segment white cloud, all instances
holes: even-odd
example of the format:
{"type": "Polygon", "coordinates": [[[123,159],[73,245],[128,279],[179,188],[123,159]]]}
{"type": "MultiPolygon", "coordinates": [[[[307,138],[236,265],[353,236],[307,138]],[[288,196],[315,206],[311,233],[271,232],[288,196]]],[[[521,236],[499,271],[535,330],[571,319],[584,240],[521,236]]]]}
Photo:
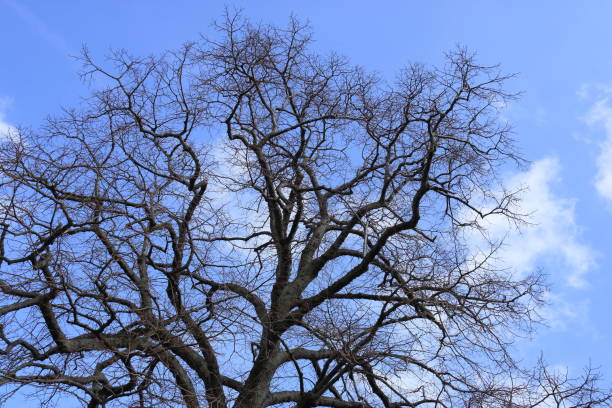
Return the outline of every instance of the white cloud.
{"type": "Polygon", "coordinates": [[[589,322],[590,299],[583,297],[571,297],[567,294],[560,294],[549,292],[545,293],[546,306],[540,312],[550,329],[557,331],[564,331],[570,329],[570,327],[577,328],[583,333],[588,332],[593,336],[599,335],[589,322]]]}
{"type": "Polygon", "coordinates": [[[605,94],[612,94],[612,89],[607,89],[602,97],[594,103],[588,112],[585,118],[586,123],[592,126],[599,125],[603,126],[606,135],[599,145],[600,151],[596,161],[597,171],[595,178],[595,186],[599,194],[612,205],[612,106],[609,98],[605,94]]]}
{"type": "Polygon", "coordinates": [[[17,134],[17,129],[6,121],[5,115],[5,111],[9,104],[10,104],[10,100],[5,98],[0,98],[0,140],[4,139],[13,140],[18,137],[17,134]]]}
{"type": "MultiPolygon", "coordinates": [[[[503,241],[503,245],[496,254],[496,258],[503,266],[521,276],[541,268],[552,275],[553,281],[562,278],[568,286],[577,288],[586,286],[585,274],[595,265],[595,252],[580,240],[581,230],[575,219],[574,200],[560,197],[553,191],[552,186],[560,180],[560,164],[556,158],[546,158],[533,163],[527,171],[510,176],[505,183],[510,190],[522,190],[515,212],[527,215],[527,223],[518,227],[509,223],[505,217],[495,215],[487,217],[482,224],[487,238],[493,241],[503,241]]],[[[475,234],[470,238],[477,242],[479,238],[475,234]]]]}

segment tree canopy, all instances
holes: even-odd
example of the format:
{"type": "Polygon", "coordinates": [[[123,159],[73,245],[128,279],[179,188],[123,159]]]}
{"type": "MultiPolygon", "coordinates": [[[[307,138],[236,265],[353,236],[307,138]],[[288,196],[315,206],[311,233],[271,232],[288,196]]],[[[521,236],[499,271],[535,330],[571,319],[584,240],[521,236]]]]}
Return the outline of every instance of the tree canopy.
{"type": "Polygon", "coordinates": [[[314,53],[309,28],[293,18],[286,27],[254,25],[236,15],[218,25],[218,36],[187,44],[178,50],[144,58],[117,51],[101,64],[83,52],[84,76],[93,83],[92,95],[77,109],[66,110],[35,131],[24,128],[0,141],[0,380],[5,400],[22,387],[39,391],[43,402],[55,402],[68,392],[88,407],[328,407],[585,407],[610,404],[610,394],[598,389],[596,372],[589,370],[577,380],[547,369],[543,362],[531,369],[522,368],[513,357],[512,344],[541,320],[538,314],[546,287],[540,275],[521,276],[496,265],[495,252],[501,243],[492,241],[487,251],[474,248],[469,237],[490,214],[520,223],[515,192],[505,190],[497,177],[500,167],[519,161],[506,122],[499,117],[499,106],[515,96],[504,89],[508,77],[495,66],[480,65],[471,53],[459,48],[447,54],[444,66],[430,68],[417,64],[404,68],[391,83],[339,56],[314,53]]]}

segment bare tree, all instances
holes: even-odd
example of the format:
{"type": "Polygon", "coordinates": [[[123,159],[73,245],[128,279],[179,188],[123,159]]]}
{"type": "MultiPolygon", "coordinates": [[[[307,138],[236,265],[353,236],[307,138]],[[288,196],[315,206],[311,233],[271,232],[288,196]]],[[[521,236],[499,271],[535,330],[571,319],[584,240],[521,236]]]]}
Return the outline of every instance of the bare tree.
{"type": "Polygon", "coordinates": [[[215,40],[203,40],[157,57],[137,58],[120,51],[111,56],[105,69],[84,52],[85,77],[96,82],[95,92],[81,107],[48,120],[38,132],[24,129],[2,141],[0,149],[0,317],[0,379],[5,400],[21,387],[39,392],[42,402],[55,402],[68,392],[89,407],[320,407],[506,407],[610,405],[610,394],[597,389],[597,372],[589,371],[576,381],[545,369],[545,363],[530,371],[517,366],[510,350],[515,339],[533,328],[544,289],[539,276],[521,277],[495,266],[495,242],[487,253],[473,250],[464,232],[477,230],[481,219],[493,214],[517,221],[514,193],[502,190],[496,177],[498,167],[520,159],[514,154],[507,124],[498,118],[497,106],[514,96],[504,91],[505,76],[495,67],[480,66],[465,49],[448,53],[444,67],[409,66],[390,84],[337,56],[324,57],[311,53],[309,30],[293,19],[286,28],[252,25],[238,17],[226,18],[215,40]]]}

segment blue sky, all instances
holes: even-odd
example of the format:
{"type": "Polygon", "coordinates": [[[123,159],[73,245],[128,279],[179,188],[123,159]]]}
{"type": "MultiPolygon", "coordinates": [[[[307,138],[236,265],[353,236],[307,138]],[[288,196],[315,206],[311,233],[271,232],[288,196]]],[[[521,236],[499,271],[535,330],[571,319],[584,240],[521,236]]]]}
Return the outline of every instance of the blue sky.
{"type": "Polygon", "coordinates": [[[176,47],[211,31],[210,22],[221,15],[224,5],[240,8],[251,20],[283,24],[291,13],[311,23],[316,40],[315,49],[325,53],[333,50],[390,79],[403,65],[416,61],[434,65],[442,60],[443,52],[461,44],[476,52],[484,64],[500,63],[503,71],[520,74],[509,84],[511,90],[524,92],[521,98],[506,107],[503,116],[513,124],[518,147],[532,165],[506,175],[509,185],[529,185],[523,204],[535,225],[509,237],[503,261],[523,271],[542,267],[551,281],[550,307],[542,312],[551,318],[551,324],[519,349],[527,361],[543,350],[548,363],[570,367],[575,374],[587,362],[601,367],[607,381],[612,384],[612,327],[610,315],[612,308],[612,252],[610,248],[612,225],[612,45],[612,3],[607,1],[574,2],[570,1],[447,1],[425,2],[405,1],[232,1],[119,1],[91,2],[0,0],[0,131],[14,125],[38,126],[46,115],[58,113],[61,106],[75,106],[88,90],[78,77],[79,64],[72,58],[84,44],[98,57],[113,49],[124,48],[135,54],[149,54],[176,47]]]}

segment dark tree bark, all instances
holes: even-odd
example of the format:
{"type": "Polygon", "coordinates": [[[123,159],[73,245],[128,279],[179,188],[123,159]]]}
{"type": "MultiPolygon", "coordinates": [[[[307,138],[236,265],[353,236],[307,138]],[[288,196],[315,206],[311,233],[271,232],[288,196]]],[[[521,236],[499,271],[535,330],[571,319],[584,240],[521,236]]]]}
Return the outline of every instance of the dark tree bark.
{"type": "Polygon", "coordinates": [[[597,389],[597,373],[590,371],[576,381],[547,371],[543,362],[531,372],[518,367],[509,350],[514,340],[535,324],[543,288],[540,276],[516,277],[494,265],[495,242],[489,254],[475,253],[463,235],[492,213],[521,221],[512,209],[517,197],[498,186],[496,169],[519,159],[514,153],[507,125],[498,118],[496,106],[514,96],[504,91],[505,76],[495,67],[481,66],[464,49],[450,52],[443,68],[408,67],[390,84],[339,57],[312,54],[308,29],[293,19],[287,28],[253,26],[238,18],[226,18],[215,40],[203,40],[159,57],[137,58],[118,51],[103,68],[84,53],[85,75],[100,84],[83,108],[67,111],[36,132],[24,130],[1,142],[0,151],[0,375],[6,399],[21,386],[35,387],[51,402],[68,392],[90,407],[131,406],[236,407],[404,407],[427,406],[506,407],[610,405],[610,394],[597,389]]]}

